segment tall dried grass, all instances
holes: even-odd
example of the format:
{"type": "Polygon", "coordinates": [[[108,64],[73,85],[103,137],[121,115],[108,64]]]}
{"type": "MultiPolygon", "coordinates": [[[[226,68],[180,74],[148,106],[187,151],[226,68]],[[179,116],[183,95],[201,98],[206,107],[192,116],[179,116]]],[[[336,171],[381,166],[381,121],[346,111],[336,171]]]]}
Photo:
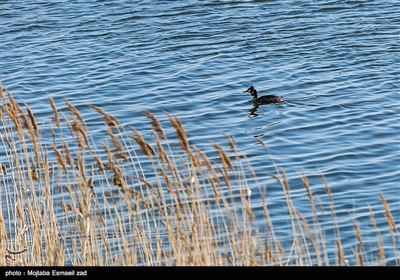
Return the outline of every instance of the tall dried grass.
{"type": "Polygon", "coordinates": [[[329,202],[330,216],[334,228],[332,240],[327,240],[321,220],[322,213],[320,198],[314,194],[304,171],[300,176],[312,213],[311,218],[304,217],[294,205],[286,172],[277,169],[276,174],[271,175],[282,187],[289,215],[290,227],[283,243],[276,232],[267,201],[267,189],[258,182],[261,196],[262,217],[256,217],[251,200],[251,186],[257,179],[246,157],[238,152],[234,138],[226,135],[230,150],[226,150],[216,143],[211,143],[219,160],[211,160],[205,152],[189,142],[183,125],[177,117],[165,113],[176,133],[177,145],[169,140],[159,120],[150,112],[144,111],[155,135],[150,143],[133,126],[127,130],[117,119],[94,105],[88,105],[102,116],[106,132],[101,142],[95,141],[80,112],[69,102],[65,100],[66,110],[60,112],[51,96],[47,97],[54,116],[50,124],[39,126],[29,105],[20,106],[8,91],[0,87],[0,92],[3,104],[0,111],[1,131],[1,160],[0,265],[50,265],[54,266],[73,265],[103,266],[114,265],[244,265],[248,266],[267,265],[315,265],[319,266],[357,264],[385,265],[388,251],[395,256],[395,263],[400,264],[396,245],[399,237],[395,220],[383,195],[379,192],[392,242],[389,246],[382,241],[382,229],[378,227],[371,206],[369,214],[376,236],[376,253],[368,253],[358,221],[353,219],[355,239],[359,242],[351,249],[353,254],[345,254],[331,191],[325,178],[321,175],[329,202]],[[328,248],[334,248],[335,256],[328,253],[328,248]]]}

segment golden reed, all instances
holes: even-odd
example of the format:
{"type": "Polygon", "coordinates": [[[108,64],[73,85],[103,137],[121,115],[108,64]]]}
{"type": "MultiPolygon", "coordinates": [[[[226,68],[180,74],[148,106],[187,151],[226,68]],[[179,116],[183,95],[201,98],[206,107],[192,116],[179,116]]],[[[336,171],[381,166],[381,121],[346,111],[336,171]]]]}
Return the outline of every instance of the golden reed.
{"type": "MultiPolygon", "coordinates": [[[[326,195],[315,196],[304,171],[299,175],[310,207],[309,217],[305,217],[295,206],[286,173],[276,167],[276,174],[270,174],[282,187],[287,209],[287,235],[281,240],[274,227],[276,221],[269,210],[267,188],[259,182],[247,158],[237,150],[235,139],[225,134],[229,150],[215,143],[210,143],[218,158],[211,160],[205,152],[189,142],[183,125],[178,118],[164,112],[176,134],[168,136],[160,121],[149,111],[144,112],[154,133],[151,143],[133,126],[128,129],[115,118],[94,105],[87,105],[100,115],[104,125],[104,138],[95,140],[81,113],[68,100],[61,111],[52,97],[48,96],[49,110],[53,115],[48,123],[38,122],[29,106],[17,104],[11,93],[0,86],[2,103],[0,112],[1,166],[0,178],[2,211],[0,215],[0,265],[77,265],[81,266],[140,265],[202,265],[206,266],[233,265],[257,266],[262,265],[284,266],[289,265],[309,266],[352,265],[386,265],[389,254],[398,266],[400,262],[398,250],[399,235],[395,219],[383,194],[379,192],[387,225],[383,229],[378,227],[373,209],[370,205],[368,216],[375,231],[374,236],[364,234],[356,218],[352,218],[355,244],[345,249],[335,209],[333,195],[325,178],[321,173],[326,195]],[[261,194],[260,205],[253,205],[250,186],[259,188],[261,194]],[[323,223],[329,216],[334,234],[327,240],[323,223]],[[391,244],[384,244],[383,236],[388,231],[391,237],[391,244]],[[255,216],[254,207],[262,207],[263,215],[255,216]],[[374,239],[375,249],[365,243],[366,239],[374,239]],[[323,206],[323,200],[328,202],[328,210],[323,206]]],[[[269,152],[264,142],[258,140],[264,147],[269,152]]]]}

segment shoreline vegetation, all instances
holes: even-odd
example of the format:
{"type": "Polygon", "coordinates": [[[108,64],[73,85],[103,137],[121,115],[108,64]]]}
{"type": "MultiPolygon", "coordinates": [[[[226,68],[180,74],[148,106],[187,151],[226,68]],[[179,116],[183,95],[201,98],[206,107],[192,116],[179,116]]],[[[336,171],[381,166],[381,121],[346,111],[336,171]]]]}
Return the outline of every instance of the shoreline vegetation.
{"type": "MultiPolygon", "coordinates": [[[[0,111],[1,142],[0,183],[1,196],[0,231],[0,265],[35,266],[227,266],[306,266],[387,265],[389,255],[393,265],[400,265],[398,249],[399,233],[387,201],[381,192],[377,192],[382,203],[381,210],[387,223],[384,228],[377,226],[376,214],[370,206],[368,215],[373,229],[368,231],[368,247],[362,225],[352,216],[353,227],[350,231],[355,242],[351,248],[344,248],[332,192],[325,177],[321,174],[326,194],[316,196],[304,171],[298,175],[308,201],[311,215],[304,217],[294,205],[286,172],[281,169],[271,176],[280,184],[286,202],[288,230],[285,241],[281,241],[282,233],[274,230],[274,218],[269,210],[267,189],[257,179],[247,158],[238,151],[233,137],[224,134],[230,148],[226,149],[215,143],[210,143],[216,156],[211,159],[205,152],[189,142],[183,125],[177,117],[165,113],[174,132],[173,141],[157,118],[151,112],[145,111],[154,135],[148,142],[136,128],[123,126],[117,119],[96,106],[88,105],[103,119],[105,132],[101,141],[95,140],[79,110],[65,99],[65,110],[58,110],[52,96],[47,96],[53,117],[47,124],[38,125],[33,112],[27,104],[18,105],[11,93],[0,86],[2,104],[0,111]],[[261,204],[253,205],[251,187],[258,183],[261,196],[261,204]],[[328,217],[333,227],[329,240],[321,216],[328,217]],[[322,195],[326,198],[329,212],[323,211],[320,201],[322,195]],[[392,242],[384,242],[382,235],[389,232],[392,242]]],[[[267,145],[258,139],[268,155],[267,145]]]]}

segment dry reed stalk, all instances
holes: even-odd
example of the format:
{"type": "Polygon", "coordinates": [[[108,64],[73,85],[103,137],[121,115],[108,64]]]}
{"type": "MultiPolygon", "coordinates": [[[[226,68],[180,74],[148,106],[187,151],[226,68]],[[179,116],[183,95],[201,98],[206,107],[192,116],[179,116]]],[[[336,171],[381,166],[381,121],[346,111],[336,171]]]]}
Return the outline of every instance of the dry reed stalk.
{"type": "Polygon", "coordinates": [[[179,140],[179,145],[182,149],[183,150],[187,152],[190,157],[191,154],[188,140],[187,135],[183,126],[180,120],[176,117],[171,115],[164,111],[164,112],[168,117],[170,121],[170,122],[176,131],[179,140]]]}
{"type": "Polygon", "coordinates": [[[113,145],[117,152],[115,153],[115,157],[118,158],[128,159],[127,154],[126,156],[125,150],[123,145],[118,139],[114,133],[108,127],[107,132],[107,133],[111,139],[113,145]]]}
{"type": "Polygon", "coordinates": [[[234,137],[233,136],[229,136],[229,135],[223,132],[222,133],[222,134],[227,140],[232,152],[236,154],[238,153],[237,148],[236,141],[234,137]]]}
{"type": "Polygon", "coordinates": [[[386,200],[382,192],[379,191],[379,195],[381,199],[383,207],[385,211],[385,215],[387,222],[389,226],[389,231],[391,235],[394,252],[394,254],[396,261],[396,265],[400,265],[397,247],[396,234],[398,235],[399,233],[396,226],[395,220],[394,220],[390,210],[389,205],[386,200]]]}
{"type": "Polygon", "coordinates": [[[78,180],[76,179],[75,178],[76,183],[80,186],[82,182],[86,182],[87,180],[87,176],[85,160],[85,155],[83,154],[77,153],[75,158],[74,158],[76,170],[80,171],[79,172],[79,175],[77,174],[74,175],[77,176],[78,180]]]}
{"type": "Polygon", "coordinates": [[[151,145],[147,142],[137,130],[131,127],[131,128],[135,135],[131,137],[136,141],[136,142],[139,146],[143,154],[145,154],[149,159],[156,154],[155,153],[155,152],[151,145]]]}
{"type": "Polygon", "coordinates": [[[106,125],[110,127],[114,127],[119,125],[120,124],[118,120],[114,117],[108,114],[104,111],[98,107],[94,105],[90,104],[86,106],[88,106],[92,108],[97,112],[101,114],[106,125]]]}
{"type": "MultiPolygon", "coordinates": [[[[36,122],[34,120],[32,124],[32,122],[28,120],[28,118],[25,113],[19,105],[17,108],[20,114],[20,118],[22,119],[22,123],[25,128],[29,131],[28,135],[30,140],[32,143],[32,145],[36,158],[39,158],[38,151],[38,147],[35,136],[40,134],[37,133],[37,126],[35,130],[33,126],[37,124],[35,124],[36,122]]],[[[23,147],[25,150],[27,156],[27,148],[25,144],[27,139],[23,138],[20,141],[24,143],[23,147]]],[[[17,133],[20,135],[23,135],[22,127],[21,126],[21,131],[17,133]]],[[[32,112],[29,113],[32,114],[32,112]]]]}
{"type": "MultiPolygon", "coordinates": [[[[315,238],[312,238],[312,245],[317,257],[318,266],[321,266],[322,264],[319,247],[319,242],[324,242],[324,239],[321,233],[322,233],[319,226],[319,221],[317,213],[316,208],[311,189],[309,182],[304,170],[302,170],[302,174],[298,176],[300,177],[307,192],[307,196],[312,210],[313,228],[316,233],[315,234],[315,238]]],[[[313,236],[308,226],[307,225],[307,233],[309,234],[309,238],[313,236]]],[[[324,260],[327,261],[327,259],[324,260]]]]}
{"type": "Polygon", "coordinates": [[[214,147],[218,154],[219,155],[224,167],[229,167],[229,170],[230,168],[233,173],[234,169],[234,168],[232,163],[229,157],[222,148],[218,144],[214,143],[213,142],[213,147],[214,147]]]}
{"type": "Polygon", "coordinates": [[[302,218],[302,216],[299,211],[295,208],[292,200],[290,196],[289,184],[285,170],[281,169],[282,178],[280,181],[282,182],[283,186],[286,199],[287,202],[292,223],[292,231],[295,237],[294,242],[297,252],[297,257],[298,265],[303,265],[303,258],[305,259],[307,258],[309,263],[311,263],[311,257],[308,248],[308,246],[304,246],[306,251],[303,257],[302,250],[302,244],[306,244],[305,234],[303,232],[302,227],[302,223],[299,217],[302,218]],[[300,232],[298,235],[296,228],[298,228],[300,232]]]}
{"type": "Polygon", "coordinates": [[[301,215],[300,216],[303,222],[302,223],[303,226],[306,232],[308,239],[309,239],[315,253],[316,253],[317,257],[318,264],[319,266],[321,265],[319,253],[318,255],[318,245],[315,241],[313,235],[305,218],[301,215]]]}
{"type": "MultiPolygon", "coordinates": [[[[4,140],[6,142],[7,146],[6,152],[8,151],[13,152],[11,151],[16,151],[14,150],[15,146],[15,142],[11,137],[12,133],[8,133],[6,129],[5,128],[5,133],[2,134],[2,136],[5,137],[1,139],[4,140]]],[[[6,125],[3,127],[7,127],[6,125]]]]}
{"type": "Polygon", "coordinates": [[[16,103],[11,94],[7,90],[8,101],[10,102],[3,106],[3,108],[6,112],[8,116],[13,122],[15,126],[15,131],[17,131],[18,135],[21,140],[23,139],[23,133],[20,121],[18,117],[18,113],[20,106],[16,103]]]}
{"type": "Polygon", "coordinates": [[[36,135],[39,136],[40,136],[39,132],[38,131],[38,127],[33,113],[30,108],[26,103],[25,105],[26,109],[28,113],[29,118],[31,123],[31,126],[35,132],[36,135]]]}
{"type": "Polygon", "coordinates": [[[93,157],[93,160],[95,160],[98,167],[98,171],[103,172],[107,169],[109,169],[109,168],[108,164],[104,164],[99,157],[93,157]]]}
{"type": "Polygon", "coordinates": [[[109,136],[113,145],[117,152],[124,152],[124,151],[123,147],[121,143],[116,136],[109,127],[107,130],[107,133],[109,136]]]}
{"type": "Polygon", "coordinates": [[[382,192],[379,192],[379,195],[381,199],[383,207],[385,211],[385,216],[388,224],[391,231],[398,233],[398,232],[395,221],[394,221],[393,217],[389,208],[389,206],[382,192]]]}
{"type": "Polygon", "coordinates": [[[20,115],[19,115],[22,120],[22,125],[30,132],[32,131],[33,133],[33,128],[31,123],[28,119],[28,118],[25,113],[21,107],[17,107],[17,111],[18,110],[20,115]]]}
{"type": "Polygon", "coordinates": [[[335,242],[338,249],[339,259],[339,263],[342,265],[347,265],[347,260],[345,259],[344,254],[341,243],[337,238],[335,241],[335,242]]]}
{"type": "Polygon", "coordinates": [[[0,170],[1,170],[3,175],[6,175],[7,173],[7,167],[5,165],[1,164],[0,165],[0,170]]]}
{"type": "Polygon", "coordinates": [[[243,207],[243,210],[246,210],[247,217],[248,215],[250,219],[249,222],[252,223],[255,217],[252,210],[250,205],[247,200],[243,197],[241,199],[243,207]]]}
{"type": "Polygon", "coordinates": [[[169,193],[171,194],[173,193],[172,182],[170,179],[169,174],[163,169],[160,170],[162,174],[169,193]]]}
{"type": "Polygon", "coordinates": [[[63,157],[60,152],[54,144],[52,144],[51,147],[52,147],[54,152],[55,152],[56,158],[58,162],[62,167],[64,169],[65,173],[67,173],[67,169],[66,164],[63,157]]]}
{"type": "MultiPolygon", "coordinates": [[[[86,128],[87,128],[86,124],[78,109],[74,106],[67,100],[64,100],[64,102],[67,106],[70,112],[70,114],[77,123],[76,125],[78,126],[78,125],[80,126],[79,122],[86,128]]],[[[84,130],[83,128],[82,130],[84,130]]]]}
{"type": "Polygon", "coordinates": [[[52,119],[57,127],[60,129],[61,127],[61,125],[59,117],[57,108],[55,103],[53,99],[49,94],[48,96],[48,100],[51,107],[53,111],[54,115],[54,117],[52,119]]]}
{"type": "MultiPolygon", "coordinates": [[[[104,151],[107,156],[108,160],[108,164],[106,164],[102,163],[102,167],[105,167],[106,170],[112,170],[110,171],[115,172],[115,170],[118,170],[115,164],[114,163],[114,158],[109,147],[107,143],[102,143],[102,145],[104,149],[104,151]]],[[[99,167],[100,169],[100,166],[99,167]]]]}
{"type": "MultiPolygon", "coordinates": [[[[187,163],[187,161],[186,157],[179,154],[178,156],[180,163],[186,174],[184,176],[178,167],[174,167],[174,174],[176,181],[175,179],[176,192],[180,192],[184,193],[183,188],[184,186],[188,191],[190,194],[192,191],[186,183],[188,181],[192,179],[195,183],[195,177],[191,177],[191,172],[195,176],[196,172],[195,170],[191,170],[191,169],[195,169],[195,166],[191,166],[191,165],[187,163]]],[[[195,164],[195,161],[191,163],[195,164]]]]}
{"type": "Polygon", "coordinates": [[[71,136],[75,143],[75,134],[74,136],[72,125],[66,115],[62,112],[61,111],[61,116],[62,116],[64,120],[67,125],[68,128],[71,136]]]}
{"type": "Polygon", "coordinates": [[[220,172],[221,173],[225,183],[227,187],[230,194],[231,196],[232,194],[232,189],[231,184],[228,173],[226,169],[227,168],[223,168],[218,165],[217,166],[217,167],[220,172]]]}
{"type": "Polygon", "coordinates": [[[320,175],[323,180],[324,186],[329,199],[330,211],[331,216],[335,234],[335,241],[337,245],[337,253],[339,257],[339,258],[336,258],[335,259],[335,265],[338,266],[338,259],[340,260],[339,261],[345,262],[345,260],[340,258],[340,257],[340,256],[344,256],[344,252],[342,250],[340,231],[338,223],[337,223],[332,194],[328,184],[324,176],[320,171],[320,175]]]}
{"type": "Polygon", "coordinates": [[[222,188],[220,179],[210,161],[207,155],[202,151],[196,147],[194,147],[194,149],[195,153],[200,156],[196,156],[201,159],[198,160],[207,167],[207,171],[211,173],[211,177],[207,177],[209,178],[209,181],[216,182],[217,182],[217,186],[218,185],[222,188]]]}
{"type": "MultiPolygon", "coordinates": [[[[364,246],[362,239],[362,238],[359,225],[357,223],[354,219],[352,219],[354,232],[357,239],[360,245],[358,252],[356,250],[352,250],[355,252],[358,262],[358,265],[363,266],[364,266],[364,260],[363,256],[364,246]]],[[[345,263],[343,256],[339,255],[339,263],[345,263]]],[[[339,247],[339,244],[338,245],[339,247]]]]}
{"type": "Polygon", "coordinates": [[[80,124],[75,114],[73,114],[73,122],[71,126],[72,130],[74,130],[76,133],[80,149],[84,151],[85,143],[89,150],[91,150],[89,142],[86,134],[85,127],[80,124]]]}
{"type": "Polygon", "coordinates": [[[267,235],[271,234],[272,236],[272,240],[277,240],[277,239],[274,232],[273,227],[272,221],[270,217],[266,200],[266,195],[267,191],[266,188],[261,191],[261,198],[264,217],[267,222],[267,226],[265,226],[265,233],[266,231],[265,238],[265,246],[266,258],[267,264],[270,259],[275,263],[275,259],[272,250],[269,248],[272,248],[271,242],[267,235]]]}
{"type": "Polygon", "coordinates": [[[65,159],[69,166],[73,169],[75,167],[73,159],[72,154],[67,143],[66,143],[64,139],[61,139],[62,145],[62,146],[64,153],[65,159]]]}
{"type": "MultiPolygon", "coordinates": [[[[91,153],[93,152],[90,144],[87,138],[87,134],[90,135],[88,128],[83,118],[77,108],[72,105],[68,100],[64,100],[65,103],[69,109],[71,115],[73,120],[72,125],[68,122],[67,123],[69,127],[71,134],[72,138],[74,136],[72,132],[73,130],[77,133],[77,137],[80,149],[83,150],[85,145],[84,146],[85,142],[87,147],[91,153]]],[[[63,113],[63,117],[66,119],[64,115],[63,113]]]]}
{"type": "Polygon", "coordinates": [[[269,157],[271,160],[276,171],[276,174],[279,174],[279,172],[276,164],[267,146],[261,139],[258,138],[256,139],[258,143],[262,145],[267,152],[269,156],[269,157]]]}
{"type": "Polygon", "coordinates": [[[162,126],[156,117],[150,112],[146,110],[144,112],[147,118],[149,118],[151,122],[150,123],[153,128],[153,130],[157,136],[164,140],[167,140],[166,136],[162,127],[162,126]]]}
{"type": "Polygon", "coordinates": [[[158,150],[157,153],[158,158],[162,161],[160,162],[167,165],[171,165],[171,160],[165,151],[165,150],[160,141],[159,142],[157,138],[155,142],[158,150]]]}
{"type": "MultiPolygon", "coordinates": [[[[381,263],[385,262],[385,255],[382,237],[380,233],[380,231],[377,225],[373,211],[371,206],[369,204],[368,206],[370,214],[370,219],[373,226],[375,230],[378,241],[376,245],[377,246],[379,259],[380,260],[383,262],[381,263]]],[[[380,265],[379,261],[378,264],[380,265]]]]}
{"type": "Polygon", "coordinates": [[[0,96],[2,97],[3,101],[3,103],[6,103],[5,95],[4,94],[4,90],[2,85],[0,82],[0,96]]]}

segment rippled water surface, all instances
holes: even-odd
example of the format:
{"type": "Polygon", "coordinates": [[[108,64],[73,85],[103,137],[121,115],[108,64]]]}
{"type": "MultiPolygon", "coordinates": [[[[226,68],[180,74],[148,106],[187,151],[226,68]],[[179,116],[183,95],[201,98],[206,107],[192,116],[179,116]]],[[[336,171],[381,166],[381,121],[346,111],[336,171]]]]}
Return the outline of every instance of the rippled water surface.
{"type": "MultiPolygon", "coordinates": [[[[239,150],[248,157],[262,186],[267,188],[271,214],[277,218],[285,213],[282,189],[268,174],[276,172],[274,165],[287,171],[294,201],[299,211],[307,216],[310,210],[306,202],[306,193],[298,174],[304,169],[316,194],[324,194],[325,189],[319,172],[324,174],[331,188],[344,245],[350,255],[354,241],[352,217],[357,217],[360,221],[369,220],[368,205],[375,211],[378,225],[385,229],[387,225],[378,191],[385,195],[395,220],[400,220],[400,138],[399,134],[400,36],[400,3],[396,1],[133,1],[52,1],[48,3],[29,3],[25,1],[2,1],[0,5],[1,50],[1,82],[21,104],[28,103],[40,124],[49,123],[52,113],[46,95],[51,95],[61,110],[66,107],[63,100],[67,99],[79,109],[96,137],[100,137],[101,118],[85,104],[94,104],[119,119],[121,123],[132,125],[146,137],[151,137],[151,126],[142,111],[149,110],[168,128],[169,123],[164,111],[179,117],[184,125],[191,143],[210,153],[213,149],[210,140],[227,147],[223,132],[235,137],[239,150]],[[287,101],[279,105],[269,104],[254,108],[249,93],[242,92],[253,84],[261,94],[282,95],[287,101]],[[261,139],[268,147],[270,156],[257,141],[261,139]]],[[[262,215],[260,189],[258,185],[253,190],[252,201],[255,213],[262,215]]],[[[280,231],[279,222],[274,229],[280,231]]],[[[383,237],[391,240],[387,233],[383,237]]]]}

